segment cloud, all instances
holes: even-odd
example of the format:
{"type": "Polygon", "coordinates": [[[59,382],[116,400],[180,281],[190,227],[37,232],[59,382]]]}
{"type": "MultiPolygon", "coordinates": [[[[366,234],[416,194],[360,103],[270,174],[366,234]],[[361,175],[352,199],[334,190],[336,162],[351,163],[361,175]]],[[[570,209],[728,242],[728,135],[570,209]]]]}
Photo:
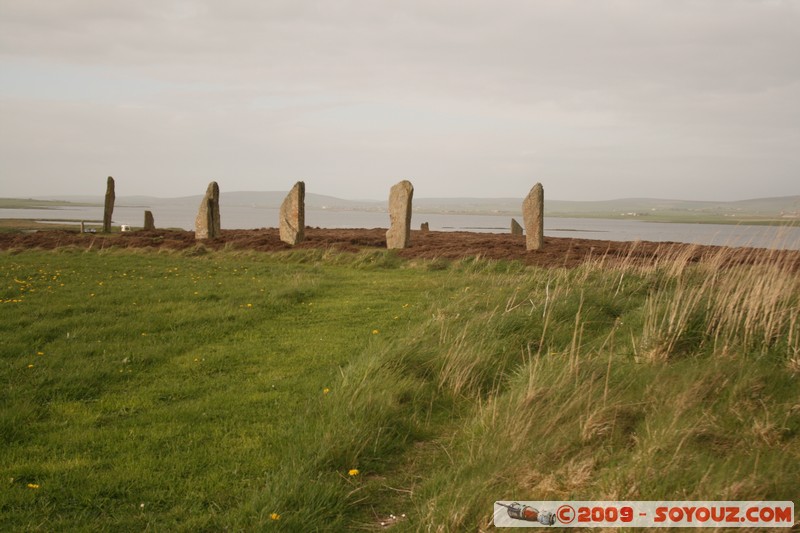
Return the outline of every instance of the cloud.
{"type": "Polygon", "coordinates": [[[101,175],[122,171],[139,176],[140,184],[161,183],[168,173],[178,189],[214,174],[224,175],[232,187],[262,189],[300,178],[317,184],[328,194],[382,197],[387,186],[401,178],[413,178],[420,195],[522,195],[534,180],[554,181],[549,190],[565,198],[662,194],[664,179],[686,184],[684,196],[728,197],[797,193],[793,181],[800,165],[796,151],[800,121],[800,60],[800,4],[791,1],[705,0],[645,0],[465,2],[271,1],[145,1],[130,3],[79,0],[0,2],[0,102],[5,120],[0,175],[68,177],[74,181],[102,166],[101,175]],[[726,187],[727,180],[739,175],[759,179],[758,187],[737,176],[737,188],[726,187]]]}

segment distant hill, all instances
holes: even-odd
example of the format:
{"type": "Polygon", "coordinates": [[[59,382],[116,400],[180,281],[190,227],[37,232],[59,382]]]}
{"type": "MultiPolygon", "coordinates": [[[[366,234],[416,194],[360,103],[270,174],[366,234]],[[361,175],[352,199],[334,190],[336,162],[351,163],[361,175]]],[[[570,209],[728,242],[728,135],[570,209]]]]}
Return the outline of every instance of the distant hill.
{"type": "MultiPolygon", "coordinates": [[[[279,208],[288,191],[235,191],[233,192],[223,192],[220,196],[220,206],[240,207],[279,208]]],[[[384,206],[385,202],[355,201],[311,193],[307,193],[305,197],[306,208],[316,209],[363,209],[368,210],[379,209],[384,206]]],[[[121,206],[193,205],[199,205],[203,197],[202,194],[182,197],[164,198],[148,196],[121,196],[116,198],[116,205],[121,206]]],[[[101,196],[49,196],[30,199],[48,202],[57,201],[93,205],[102,205],[105,199],[101,196]]]]}

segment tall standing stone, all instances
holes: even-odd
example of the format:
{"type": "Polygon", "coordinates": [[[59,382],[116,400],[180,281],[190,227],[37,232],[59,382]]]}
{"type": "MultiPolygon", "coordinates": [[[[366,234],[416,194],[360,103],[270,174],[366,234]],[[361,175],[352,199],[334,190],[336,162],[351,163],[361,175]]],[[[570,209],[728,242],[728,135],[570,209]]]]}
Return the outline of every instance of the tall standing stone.
{"type": "Polygon", "coordinates": [[[523,229],[521,225],[513,218],[511,220],[511,234],[520,236],[523,235],[523,229]]]}
{"type": "Polygon", "coordinates": [[[215,238],[220,235],[221,231],[219,204],[219,188],[217,182],[211,182],[201,203],[199,209],[195,222],[195,234],[196,240],[215,238]]]}
{"type": "Polygon", "coordinates": [[[144,223],[143,230],[155,230],[154,218],[152,212],[148,210],[144,210],[144,223]]]}
{"type": "Polygon", "coordinates": [[[280,223],[279,227],[280,239],[287,244],[294,245],[300,242],[304,239],[304,227],[305,223],[304,212],[304,207],[305,187],[304,182],[298,181],[293,187],[282,203],[280,209],[280,223]]]}
{"type": "Polygon", "coordinates": [[[399,249],[407,247],[409,243],[412,211],[413,185],[408,180],[403,180],[392,187],[390,192],[389,203],[390,227],[386,234],[387,249],[399,249]]]}
{"type": "Polygon", "coordinates": [[[430,231],[428,222],[422,222],[420,226],[420,231],[424,233],[426,233],[430,231]]]}
{"type": "Polygon", "coordinates": [[[542,248],[544,239],[543,231],[544,207],[544,195],[541,183],[537,183],[531,190],[523,202],[522,208],[526,237],[526,246],[527,250],[538,250],[542,248]]]}
{"type": "Polygon", "coordinates": [[[103,221],[103,233],[110,233],[111,231],[112,216],[115,202],[115,185],[113,177],[107,177],[107,188],[105,198],[103,221]]]}

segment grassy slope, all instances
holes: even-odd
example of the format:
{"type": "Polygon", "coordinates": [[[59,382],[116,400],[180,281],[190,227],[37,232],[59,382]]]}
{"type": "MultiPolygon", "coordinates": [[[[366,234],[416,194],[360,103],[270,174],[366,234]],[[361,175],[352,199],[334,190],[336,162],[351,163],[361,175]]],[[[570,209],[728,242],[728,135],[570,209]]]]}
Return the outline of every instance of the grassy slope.
{"type": "Polygon", "coordinates": [[[390,514],[409,516],[396,530],[472,530],[488,528],[495,499],[798,499],[800,471],[800,338],[798,278],[781,264],[721,272],[715,265],[687,266],[685,257],[666,258],[652,269],[598,263],[567,272],[480,261],[404,263],[383,251],[355,256],[315,252],[272,255],[61,251],[0,255],[0,322],[4,343],[0,349],[2,469],[9,484],[0,494],[0,529],[218,530],[223,529],[337,530],[375,527],[390,514]]]}

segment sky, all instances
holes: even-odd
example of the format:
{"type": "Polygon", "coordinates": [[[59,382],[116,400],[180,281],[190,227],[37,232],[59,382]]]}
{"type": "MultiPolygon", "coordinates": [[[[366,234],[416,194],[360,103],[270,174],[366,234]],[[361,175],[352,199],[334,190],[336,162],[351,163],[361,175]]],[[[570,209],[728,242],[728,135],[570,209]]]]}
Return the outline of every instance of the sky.
{"type": "Polygon", "coordinates": [[[417,197],[522,197],[539,181],[550,199],[601,200],[632,197],[731,200],[800,194],[800,0],[323,0],[134,0],[0,0],[0,197],[104,194],[107,175],[115,178],[117,196],[142,195],[169,197],[202,194],[212,179],[225,191],[286,191],[302,179],[308,192],[353,199],[383,199],[396,181],[411,180],[417,197]]]}

